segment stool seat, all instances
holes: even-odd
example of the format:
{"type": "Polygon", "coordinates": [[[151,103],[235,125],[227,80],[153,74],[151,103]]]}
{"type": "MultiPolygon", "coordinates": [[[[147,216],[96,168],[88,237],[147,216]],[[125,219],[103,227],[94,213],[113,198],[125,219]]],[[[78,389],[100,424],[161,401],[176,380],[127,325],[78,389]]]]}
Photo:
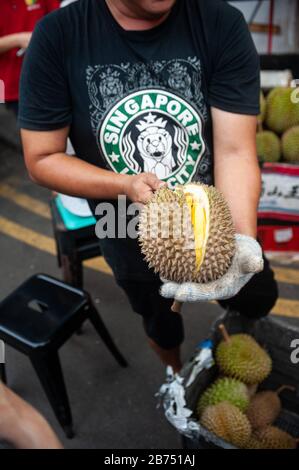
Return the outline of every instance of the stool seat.
{"type": "Polygon", "coordinates": [[[68,323],[73,321],[76,313],[81,311],[88,301],[88,297],[81,291],[48,276],[39,274],[32,277],[25,282],[13,293],[0,303],[0,332],[4,340],[11,344],[16,340],[31,348],[45,346],[47,343],[52,342],[56,339],[58,342],[62,332],[68,327],[68,323]]]}
{"type": "Polygon", "coordinates": [[[58,210],[65,227],[68,230],[78,230],[86,227],[90,227],[90,226],[94,227],[96,223],[96,219],[92,216],[87,217],[83,217],[73,214],[69,210],[65,208],[61,200],[60,196],[58,196],[54,199],[54,203],[58,210]]]}
{"type": "MultiPolygon", "coordinates": [[[[88,293],[44,274],[37,274],[28,279],[5,299],[0,304],[0,339],[12,347],[28,356],[42,385],[57,418],[68,437],[73,437],[72,416],[60,361],[58,350],[82,325],[86,319],[90,321],[108,349],[122,367],[127,367],[127,362],[115,345],[106,327],[94,306],[88,293]]],[[[6,382],[6,371],[3,363],[1,370],[2,380],[6,382]]]]}

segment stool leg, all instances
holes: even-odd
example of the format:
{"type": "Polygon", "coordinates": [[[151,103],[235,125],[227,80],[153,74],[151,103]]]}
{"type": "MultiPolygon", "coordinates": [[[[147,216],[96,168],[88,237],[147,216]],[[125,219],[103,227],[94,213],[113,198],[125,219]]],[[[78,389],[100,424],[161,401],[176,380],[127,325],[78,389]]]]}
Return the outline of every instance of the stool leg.
{"type": "Polygon", "coordinates": [[[67,437],[70,438],[74,437],[71,411],[62,371],[59,357],[57,352],[53,352],[49,353],[43,354],[38,353],[30,357],[32,364],[37,374],[47,396],[56,416],[64,431],[67,437]]]}
{"type": "Polygon", "coordinates": [[[74,254],[67,255],[63,253],[61,257],[62,263],[63,281],[75,287],[81,289],[83,288],[83,270],[82,261],[74,254]]]}
{"type": "Polygon", "coordinates": [[[111,353],[117,361],[122,367],[127,367],[128,363],[122,355],[116,346],[111,336],[93,304],[90,304],[88,315],[91,322],[101,338],[111,353]]]}
{"type": "Polygon", "coordinates": [[[1,363],[0,366],[0,375],[1,379],[4,384],[7,384],[7,379],[5,363],[1,363]]]}

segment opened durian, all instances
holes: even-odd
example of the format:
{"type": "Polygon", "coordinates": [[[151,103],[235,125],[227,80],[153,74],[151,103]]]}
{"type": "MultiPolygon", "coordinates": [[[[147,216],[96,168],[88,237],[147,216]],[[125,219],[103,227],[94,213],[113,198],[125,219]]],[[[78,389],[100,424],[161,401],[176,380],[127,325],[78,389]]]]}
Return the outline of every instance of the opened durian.
{"type": "Polygon", "coordinates": [[[216,362],[221,372],[225,375],[236,378],[246,384],[250,385],[262,382],[270,373],[272,368],[272,360],[268,354],[255,340],[252,336],[245,334],[236,334],[229,336],[223,324],[218,327],[221,331],[224,338],[217,347],[216,352],[216,362]]]}
{"type": "Polygon", "coordinates": [[[245,447],[251,435],[251,426],[246,416],[235,406],[227,402],[223,402],[216,405],[208,406],[204,411],[201,417],[200,422],[208,431],[212,432],[219,437],[237,447],[241,448],[245,447]]]}
{"type": "Polygon", "coordinates": [[[178,187],[174,191],[162,186],[145,206],[140,216],[139,229],[139,238],[142,252],[150,266],[163,278],[180,283],[187,282],[207,282],[215,280],[223,276],[230,267],[235,251],[235,233],[232,218],[227,204],[222,194],[215,187],[194,183],[178,187]]]}
{"type": "Polygon", "coordinates": [[[224,401],[228,402],[235,406],[243,412],[246,411],[249,404],[249,393],[246,385],[236,379],[224,377],[218,379],[204,391],[199,400],[197,406],[197,413],[200,417],[201,414],[207,406],[214,405],[224,401]]]}
{"type": "Polygon", "coordinates": [[[262,391],[253,396],[251,400],[248,408],[246,414],[251,424],[253,429],[260,429],[265,427],[271,424],[275,421],[279,414],[281,410],[281,401],[279,395],[283,390],[287,389],[294,390],[294,387],[283,385],[276,391],[262,391]]]}

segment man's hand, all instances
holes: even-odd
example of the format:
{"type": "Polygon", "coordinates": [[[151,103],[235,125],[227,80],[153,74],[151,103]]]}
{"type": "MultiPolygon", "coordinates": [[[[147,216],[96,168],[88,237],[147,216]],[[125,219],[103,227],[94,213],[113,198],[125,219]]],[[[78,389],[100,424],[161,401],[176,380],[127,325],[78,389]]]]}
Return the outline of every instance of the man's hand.
{"type": "Polygon", "coordinates": [[[207,283],[198,284],[187,282],[189,283],[178,284],[173,282],[163,281],[165,282],[161,289],[161,295],[167,298],[173,298],[179,302],[197,302],[215,300],[227,299],[235,296],[253,276],[255,274],[263,270],[263,265],[262,250],[260,246],[254,238],[239,234],[236,234],[236,252],[232,264],[226,274],[218,280],[207,283]]]}
{"type": "Polygon", "coordinates": [[[142,173],[137,175],[126,176],[124,180],[123,189],[125,195],[133,202],[144,204],[149,201],[155,191],[159,189],[162,186],[166,184],[157,178],[157,176],[151,173],[142,173]]]}

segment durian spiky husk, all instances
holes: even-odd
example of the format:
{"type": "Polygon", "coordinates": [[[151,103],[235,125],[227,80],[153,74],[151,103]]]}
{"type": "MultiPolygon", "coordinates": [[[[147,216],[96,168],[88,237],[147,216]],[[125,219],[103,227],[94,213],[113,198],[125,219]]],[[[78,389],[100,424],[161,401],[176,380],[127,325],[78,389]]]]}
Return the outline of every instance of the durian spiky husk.
{"type": "Polygon", "coordinates": [[[208,406],[204,411],[201,417],[200,422],[208,431],[212,432],[219,437],[239,448],[244,448],[250,438],[251,432],[251,426],[246,416],[236,407],[230,403],[226,402],[223,402],[216,405],[208,406]]]}
{"type": "Polygon", "coordinates": [[[299,103],[293,102],[292,97],[293,91],[294,93],[294,88],[290,87],[286,88],[282,87],[275,88],[268,94],[266,102],[267,102],[266,116],[265,121],[269,129],[276,133],[281,134],[293,126],[299,125],[299,103]]]}
{"type": "Polygon", "coordinates": [[[259,450],[263,449],[262,445],[259,439],[253,434],[252,434],[250,438],[246,443],[244,447],[245,447],[245,449],[255,450],[259,450]]]}
{"type": "Polygon", "coordinates": [[[299,163],[299,125],[291,128],[284,133],[282,137],[282,145],[283,157],[285,161],[292,163],[299,163]]]}
{"type": "Polygon", "coordinates": [[[266,351],[258,344],[252,336],[245,334],[234,334],[236,335],[231,335],[229,341],[224,340],[219,343],[216,350],[216,362],[222,373],[228,376],[233,377],[249,385],[262,382],[270,373],[272,368],[272,362],[270,357],[266,351]]]}
{"type": "Polygon", "coordinates": [[[263,161],[268,162],[276,162],[280,160],[281,154],[281,143],[279,138],[274,132],[270,131],[263,131],[257,133],[256,138],[257,151],[258,157],[260,157],[263,161]]]}
{"type": "Polygon", "coordinates": [[[235,232],[231,215],[227,204],[222,194],[215,187],[193,183],[177,188],[173,191],[165,187],[159,189],[145,206],[140,216],[139,229],[139,239],[141,246],[141,250],[150,266],[163,278],[179,283],[188,282],[207,282],[215,280],[223,276],[230,267],[235,250],[235,232]],[[169,229],[165,236],[165,222],[169,223],[169,229]],[[187,230],[181,230],[184,226],[187,230]]]}
{"type": "Polygon", "coordinates": [[[297,445],[297,441],[291,435],[284,431],[274,426],[268,426],[254,433],[254,437],[259,441],[261,449],[296,449],[297,445]]]}
{"type": "Polygon", "coordinates": [[[265,427],[271,424],[275,421],[279,414],[281,409],[281,402],[277,392],[269,391],[262,391],[253,396],[251,400],[248,408],[246,414],[251,424],[253,429],[260,429],[265,427]]]}
{"type": "Polygon", "coordinates": [[[201,414],[207,406],[215,405],[221,402],[226,401],[237,407],[240,411],[244,412],[248,408],[249,402],[249,394],[247,386],[241,382],[235,379],[231,378],[223,377],[218,379],[207,388],[200,397],[197,406],[197,413],[200,417],[201,414]]]}

